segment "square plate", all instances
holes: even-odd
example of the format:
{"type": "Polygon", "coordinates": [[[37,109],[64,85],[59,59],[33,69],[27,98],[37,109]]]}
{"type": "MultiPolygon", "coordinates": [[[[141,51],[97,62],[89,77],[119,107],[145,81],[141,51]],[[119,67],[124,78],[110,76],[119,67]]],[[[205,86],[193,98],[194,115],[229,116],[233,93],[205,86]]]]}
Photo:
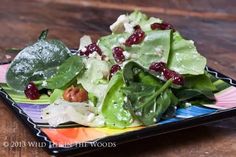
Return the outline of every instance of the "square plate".
{"type": "Polygon", "coordinates": [[[217,100],[215,105],[191,106],[187,108],[177,109],[176,117],[171,119],[163,120],[152,126],[144,127],[139,127],[124,129],[94,128],[85,127],[74,123],[69,123],[63,124],[55,128],[51,127],[41,119],[41,110],[48,105],[47,98],[39,101],[34,101],[28,100],[22,97],[16,96],[14,92],[4,83],[5,74],[3,73],[7,71],[8,64],[4,64],[0,66],[1,75],[0,76],[0,96],[5,103],[26,126],[31,132],[40,141],[40,145],[46,149],[49,154],[60,155],[80,154],[85,153],[106,147],[113,147],[119,144],[141,139],[178,130],[180,130],[192,127],[206,123],[234,116],[236,115],[236,81],[208,67],[204,69],[218,80],[222,80],[231,86],[215,94],[217,100]]]}

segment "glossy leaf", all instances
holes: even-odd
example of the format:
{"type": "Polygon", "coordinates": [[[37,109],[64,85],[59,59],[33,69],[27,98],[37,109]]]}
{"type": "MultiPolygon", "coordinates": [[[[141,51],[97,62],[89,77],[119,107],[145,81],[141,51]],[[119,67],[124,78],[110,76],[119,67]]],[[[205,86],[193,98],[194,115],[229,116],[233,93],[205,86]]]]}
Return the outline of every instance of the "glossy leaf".
{"type": "Polygon", "coordinates": [[[69,57],[70,57],[70,52],[68,48],[60,41],[56,40],[52,40],[48,41],[44,40],[40,40],[38,41],[32,45],[25,48],[18,54],[11,64],[6,76],[7,81],[8,85],[17,91],[22,91],[26,88],[25,87],[29,82],[34,81],[44,80],[50,77],[55,73],[57,69],[56,68],[60,65],[69,57]]]}
{"type": "Polygon", "coordinates": [[[129,111],[125,109],[124,109],[123,105],[124,105],[125,96],[121,90],[124,85],[124,84],[121,73],[116,73],[112,78],[109,84],[106,96],[103,102],[102,111],[103,116],[104,116],[106,123],[107,126],[113,128],[124,128],[128,126],[132,123],[133,120],[131,115],[129,111]]]}
{"type": "Polygon", "coordinates": [[[83,73],[85,69],[85,66],[82,60],[82,58],[76,55],[74,56],[72,56],[69,58],[62,64],[59,67],[56,74],[55,74],[50,78],[46,80],[47,83],[46,88],[51,89],[58,89],[65,88],[65,87],[70,85],[69,83],[74,79],[76,79],[76,76],[83,73]]]}

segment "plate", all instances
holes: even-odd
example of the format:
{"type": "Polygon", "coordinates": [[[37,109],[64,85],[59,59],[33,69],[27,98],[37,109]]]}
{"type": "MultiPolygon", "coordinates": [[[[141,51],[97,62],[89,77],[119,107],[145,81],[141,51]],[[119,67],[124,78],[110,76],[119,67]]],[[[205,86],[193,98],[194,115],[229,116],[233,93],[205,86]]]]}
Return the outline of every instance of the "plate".
{"type": "Polygon", "coordinates": [[[37,101],[32,101],[19,96],[10,89],[5,83],[5,74],[9,65],[10,64],[2,64],[0,67],[1,74],[0,75],[0,96],[5,103],[24,124],[39,141],[40,146],[46,149],[49,154],[58,155],[66,155],[88,153],[88,152],[104,148],[114,147],[120,144],[158,135],[184,129],[192,127],[213,121],[231,117],[236,115],[236,81],[231,78],[224,75],[211,68],[206,67],[206,71],[217,79],[226,82],[230,86],[215,94],[217,102],[213,105],[209,105],[205,104],[200,106],[190,106],[186,108],[182,108],[177,110],[175,118],[163,120],[152,126],[144,127],[137,127],[126,129],[93,128],[86,127],[73,123],[67,123],[55,128],[51,127],[41,119],[40,114],[41,110],[47,106],[48,102],[47,98],[37,101]]]}

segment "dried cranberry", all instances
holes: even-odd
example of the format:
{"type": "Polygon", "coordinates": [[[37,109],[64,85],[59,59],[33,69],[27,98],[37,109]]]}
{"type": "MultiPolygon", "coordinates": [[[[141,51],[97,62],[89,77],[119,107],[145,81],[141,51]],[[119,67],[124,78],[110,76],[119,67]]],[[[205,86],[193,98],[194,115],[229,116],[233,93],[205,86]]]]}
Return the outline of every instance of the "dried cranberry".
{"type": "Polygon", "coordinates": [[[173,29],[174,30],[173,26],[171,24],[163,22],[164,23],[155,23],[151,24],[151,29],[154,30],[166,30],[173,29]]]}
{"type": "Polygon", "coordinates": [[[123,53],[124,49],[120,47],[114,47],[112,51],[113,51],[113,56],[115,60],[117,63],[121,63],[125,61],[125,57],[123,53]]]}
{"type": "Polygon", "coordinates": [[[141,29],[140,27],[140,29],[136,29],[130,37],[129,35],[129,37],[125,42],[124,44],[127,46],[130,46],[134,44],[138,44],[142,42],[144,40],[145,34],[141,29]]]}
{"type": "Polygon", "coordinates": [[[96,51],[99,55],[103,55],[102,54],[101,50],[96,43],[93,43],[85,47],[85,51],[80,50],[79,53],[81,56],[88,56],[94,52],[96,51]]]}
{"type": "Polygon", "coordinates": [[[27,98],[32,99],[30,100],[34,100],[39,99],[40,95],[39,91],[35,84],[32,82],[30,82],[26,87],[24,91],[25,94],[27,98]]]}
{"type": "Polygon", "coordinates": [[[184,83],[184,81],[183,76],[176,72],[168,69],[165,69],[163,72],[165,79],[170,80],[168,79],[172,79],[174,84],[181,85],[185,84],[184,83]]]}
{"type": "Polygon", "coordinates": [[[166,64],[163,62],[154,62],[150,65],[149,70],[157,72],[163,72],[166,67],[166,64]]]}
{"type": "Polygon", "coordinates": [[[117,64],[115,64],[111,67],[110,72],[109,79],[111,79],[111,78],[117,71],[121,70],[121,67],[117,64]]]}

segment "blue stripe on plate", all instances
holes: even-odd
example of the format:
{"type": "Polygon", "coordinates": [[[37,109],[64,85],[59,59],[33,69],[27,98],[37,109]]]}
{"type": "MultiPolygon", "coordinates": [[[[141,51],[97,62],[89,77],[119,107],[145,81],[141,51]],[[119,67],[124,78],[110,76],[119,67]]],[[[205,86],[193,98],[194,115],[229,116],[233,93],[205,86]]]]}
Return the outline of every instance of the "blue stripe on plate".
{"type": "Polygon", "coordinates": [[[162,124],[169,123],[182,120],[183,119],[190,118],[203,115],[212,113],[218,110],[214,109],[212,109],[199,106],[191,106],[187,108],[185,108],[177,109],[176,114],[176,118],[173,118],[165,120],[160,121],[158,124],[162,124]]]}

